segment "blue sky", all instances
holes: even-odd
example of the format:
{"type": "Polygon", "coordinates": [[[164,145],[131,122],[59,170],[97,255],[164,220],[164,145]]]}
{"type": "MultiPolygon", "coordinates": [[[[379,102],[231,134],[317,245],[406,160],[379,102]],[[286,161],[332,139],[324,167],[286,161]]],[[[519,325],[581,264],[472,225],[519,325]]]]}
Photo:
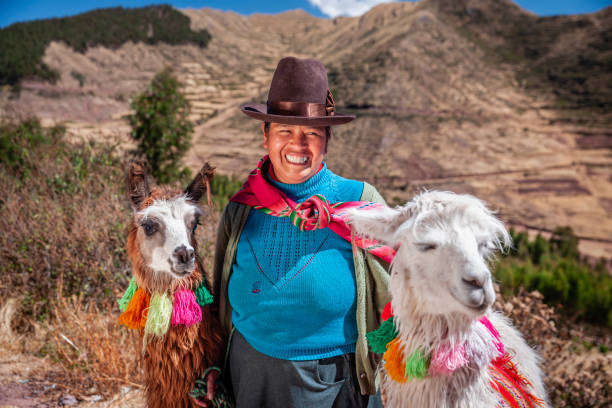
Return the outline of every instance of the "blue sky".
{"type": "MultiPolygon", "coordinates": [[[[242,14],[263,13],[277,13],[288,10],[300,8],[318,17],[333,17],[337,15],[358,15],[366,11],[374,5],[389,0],[291,0],[258,2],[230,0],[210,0],[206,1],[186,0],[167,0],[166,2],[178,8],[190,7],[195,8],[209,7],[224,10],[232,10],[242,14]]],[[[16,22],[78,14],[92,9],[121,6],[126,7],[141,7],[146,5],[163,3],[163,0],[156,1],[138,0],[56,0],[52,1],[34,0],[0,0],[0,28],[16,22]]],[[[612,0],[513,0],[525,9],[542,16],[549,15],[590,13],[612,5],[612,0]]]]}

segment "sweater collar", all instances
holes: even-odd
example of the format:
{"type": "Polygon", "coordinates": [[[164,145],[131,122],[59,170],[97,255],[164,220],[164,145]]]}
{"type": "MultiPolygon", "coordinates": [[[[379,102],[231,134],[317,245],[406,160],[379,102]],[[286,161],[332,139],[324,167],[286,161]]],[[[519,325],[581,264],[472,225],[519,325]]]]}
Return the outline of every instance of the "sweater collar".
{"type": "Polygon", "coordinates": [[[315,194],[319,194],[324,190],[331,175],[324,161],[320,169],[309,179],[301,183],[295,184],[282,183],[282,182],[276,180],[269,174],[265,175],[268,182],[283,192],[291,199],[297,202],[301,202],[315,194]]]}

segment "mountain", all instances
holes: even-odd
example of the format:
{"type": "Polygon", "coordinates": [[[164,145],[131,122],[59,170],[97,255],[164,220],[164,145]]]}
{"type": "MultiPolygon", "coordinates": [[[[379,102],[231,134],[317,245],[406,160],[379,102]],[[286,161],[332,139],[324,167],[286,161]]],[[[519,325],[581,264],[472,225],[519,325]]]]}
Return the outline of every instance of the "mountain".
{"type": "Polygon", "coordinates": [[[104,139],[117,138],[129,148],[129,128],[123,116],[129,112],[129,99],[144,89],[155,73],[168,65],[175,69],[193,106],[192,118],[196,124],[194,144],[186,160],[194,170],[204,158],[213,161],[221,173],[244,177],[263,153],[259,123],[239,113],[239,105],[252,101],[264,102],[275,65],[282,56],[314,57],[325,63],[339,111],[356,113],[358,120],[334,129],[327,162],[336,173],[373,182],[391,203],[401,203],[425,188],[471,193],[485,199],[509,223],[533,230],[551,231],[567,224],[581,237],[581,248],[587,255],[609,257],[612,252],[612,23],[612,8],[582,16],[537,17],[507,0],[423,0],[416,3],[383,3],[358,18],[319,19],[299,10],[273,15],[256,14],[248,17],[206,8],[178,10],[189,18],[192,31],[206,30],[212,36],[208,46],[128,43],[114,49],[94,45],[82,54],[57,41],[46,47],[43,62],[60,74],[56,84],[23,80],[19,97],[6,90],[0,94],[0,108],[4,115],[34,114],[50,122],[64,121],[72,135],[104,139]]]}

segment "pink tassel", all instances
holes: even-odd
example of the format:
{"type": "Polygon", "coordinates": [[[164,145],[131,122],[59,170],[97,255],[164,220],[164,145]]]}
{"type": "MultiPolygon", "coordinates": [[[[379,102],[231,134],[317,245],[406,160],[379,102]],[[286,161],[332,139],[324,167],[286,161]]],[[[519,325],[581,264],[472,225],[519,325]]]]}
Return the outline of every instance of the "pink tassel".
{"type": "Polygon", "coordinates": [[[500,356],[503,356],[505,352],[503,343],[501,341],[500,336],[498,332],[486,316],[482,316],[479,321],[486,327],[492,336],[493,338],[493,342],[498,351],[500,356]]]}
{"type": "Polygon", "coordinates": [[[199,322],[202,320],[202,312],[200,307],[197,303],[194,292],[186,289],[181,289],[175,292],[174,302],[171,321],[173,327],[174,326],[181,325],[190,326],[199,322]]]}
{"type": "Polygon", "coordinates": [[[429,374],[434,375],[438,374],[445,375],[450,374],[467,364],[467,360],[464,346],[451,347],[449,344],[444,344],[432,353],[429,369],[429,374]]]}

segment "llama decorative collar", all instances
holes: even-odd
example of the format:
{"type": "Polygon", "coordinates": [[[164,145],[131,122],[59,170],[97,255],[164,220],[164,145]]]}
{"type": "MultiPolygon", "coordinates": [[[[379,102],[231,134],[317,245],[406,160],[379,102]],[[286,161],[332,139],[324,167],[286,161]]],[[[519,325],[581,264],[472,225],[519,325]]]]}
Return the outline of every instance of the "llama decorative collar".
{"type": "Polygon", "coordinates": [[[427,354],[422,350],[418,350],[405,357],[395,326],[391,301],[385,307],[381,315],[383,322],[377,330],[367,333],[368,344],[373,352],[384,353],[383,358],[387,374],[395,381],[403,383],[409,380],[419,380],[428,376],[432,377],[448,375],[467,365],[472,357],[478,353],[491,356],[488,368],[491,377],[490,386],[501,395],[497,408],[534,408],[542,405],[542,401],[527,391],[526,387],[530,385],[529,381],[518,373],[510,355],[504,351],[504,346],[500,339],[500,335],[486,316],[482,316],[477,322],[485,328],[486,337],[485,341],[472,342],[468,341],[458,345],[444,344],[427,354]],[[474,350],[475,342],[482,350],[474,350]]]}
{"type": "Polygon", "coordinates": [[[184,325],[188,327],[201,321],[202,317],[201,308],[213,302],[213,298],[203,280],[195,292],[188,289],[182,288],[175,291],[172,302],[168,294],[164,292],[155,292],[151,294],[138,286],[133,276],[129,285],[122,298],[118,302],[122,313],[119,318],[119,323],[136,330],[144,330],[146,342],[147,335],[160,337],[165,335],[170,326],[184,325]]]}

